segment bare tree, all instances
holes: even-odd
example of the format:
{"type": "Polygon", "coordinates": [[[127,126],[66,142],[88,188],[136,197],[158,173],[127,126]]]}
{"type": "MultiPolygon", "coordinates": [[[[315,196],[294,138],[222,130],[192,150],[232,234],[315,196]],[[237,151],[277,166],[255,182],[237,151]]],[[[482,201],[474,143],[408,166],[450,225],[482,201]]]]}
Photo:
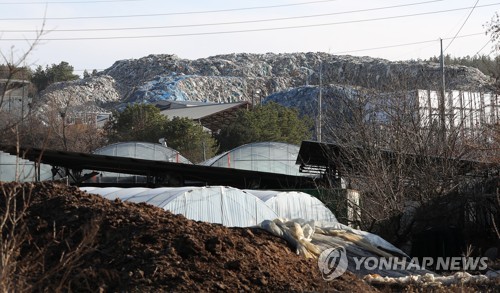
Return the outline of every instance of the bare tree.
{"type": "MultiPolygon", "coordinates": [[[[458,117],[447,117],[447,126],[441,127],[439,117],[427,114],[430,109],[423,109],[419,103],[422,93],[408,86],[411,82],[407,82],[404,86],[383,92],[360,88],[350,88],[345,95],[327,96],[325,107],[323,137],[325,141],[337,144],[341,150],[339,154],[333,154],[331,159],[337,166],[339,174],[345,181],[347,186],[361,191],[362,228],[380,233],[399,245],[407,240],[413,224],[408,214],[413,212],[420,206],[434,199],[453,192],[463,183],[465,170],[471,171],[465,159],[476,159],[484,158],[484,151],[476,147],[492,140],[485,136],[487,132],[478,129],[468,131],[458,117]]],[[[493,144],[486,148],[491,151],[493,144]]]]}
{"type": "Polygon", "coordinates": [[[27,69],[26,62],[27,64],[28,57],[39,44],[42,37],[46,34],[44,20],[40,30],[36,31],[34,41],[27,43],[27,49],[19,53],[12,45],[9,52],[0,51],[0,55],[4,65],[4,71],[1,76],[5,77],[0,80],[0,115],[1,119],[0,128],[0,142],[13,141],[12,138],[18,138],[18,127],[30,113],[29,109],[24,110],[25,100],[26,96],[24,92],[21,98],[21,110],[20,115],[13,114],[10,108],[6,108],[6,101],[9,91],[18,87],[19,82],[23,88],[29,83],[26,79],[25,74],[20,74],[25,72],[27,69]],[[15,80],[21,76],[22,80],[15,80]]]}
{"type": "MultiPolygon", "coordinates": [[[[30,183],[22,184],[14,182],[10,183],[0,182],[0,292],[36,291],[51,291],[56,292],[67,291],[71,283],[69,279],[70,274],[79,264],[79,260],[93,249],[99,226],[98,220],[91,219],[87,225],[74,233],[81,233],[80,241],[68,246],[66,230],[54,227],[53,232],[41,242],[35,243],[28,227],[29,218],[29,209],[33,202],[33,191],[36,185],[30,183]],[[56,263],[47,263],[47,255],[58,246],[64,246],[63,252],[56,263]],[[48,279],[57,283],[49,283],[48,279]]],[[[40,142],[39,147],[45,147],[49,137],[48,124],[40,123],[41,121],[29,111],[21,111],[20,115],[15,115],[6,106],[5,102],[10,91],[20,83],[23,87],[28,83],[24,78],[17,80],[22,72],[27,70],[26,64],[29,56],[38,45],[45,33],[43,24],[42,29],[36,33],[35,40],[28,44],[28,49],[18,54],[12,46],[10,52],[0,52],[0,56],[5,64],[0,83],[0,143],[7,142],[18,146],[18,157],[24,156],[19,151],[19,145],[25,138],[24,131],[29,130],[31,134],[36,133],[40,142]]],[[[16,181],[18,181],[18,176],[16,171],[16,181]]],[[[24,94],[21,99],[25,98],[24,94]]]]}

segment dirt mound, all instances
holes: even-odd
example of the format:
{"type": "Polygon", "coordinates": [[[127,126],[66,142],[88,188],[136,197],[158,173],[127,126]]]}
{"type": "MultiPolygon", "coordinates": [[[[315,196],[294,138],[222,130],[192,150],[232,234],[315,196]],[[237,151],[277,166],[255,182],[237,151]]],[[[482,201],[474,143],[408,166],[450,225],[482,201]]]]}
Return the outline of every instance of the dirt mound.
{"type": "Polygon", "coordinates": [[[330,283],[323,281],[315,260],[307,260],[295,254],[285,241],[253,228],[227,228],[223,226],[193,221],[149,205],[107,200],[99,196],[84,193],[74,187],[47,183],[27,184],[3,183],[1,187],[0,206],[0,217],[5,219],[6,211],[12,215],[14,208],[23,216],[14,225],[11,219],[2,229],[2,240],[6,239],[4,247],[14,247],[9,253],[5,248],[0,252],[4,255],[10,253],[13,257],[10,261],[14,266],[3,266],[1,279],[4,289],[23,288],[30,290],[57,291],[102,291],[106,292],[207,291],[223,290],[234,291],[347,291],[368,292],[377,290],[348,272],[330,283]],[[7,201],[9,195],[16,194],[16,201],[7,201]],[[8,231],[15,231],[9,238],[8,231]],[[25,241],[17,243],[14,239],[25,241]],[[12,208],[9,212],[6,207],[12,208]]]}

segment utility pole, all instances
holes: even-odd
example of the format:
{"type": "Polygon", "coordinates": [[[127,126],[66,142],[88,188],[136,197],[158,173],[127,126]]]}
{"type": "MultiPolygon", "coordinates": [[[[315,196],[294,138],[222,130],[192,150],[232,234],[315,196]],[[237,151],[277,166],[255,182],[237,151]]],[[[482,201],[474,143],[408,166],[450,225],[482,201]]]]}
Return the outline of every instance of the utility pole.
{"type": "Polygon", "coordinates": [[[253,88],[251,92],[251,96],[252,110],[254,107],[255,103],[254,102],[254,98],[255,94],[253,88]]]}
{"type": "Polygon", "coordinates": [[[67,145],[66,132],[66,126],[65,122],[66,116],[67,107],[64,111],[60,111],[60,116],[62,120],[62,130],[63,140],[64,150],[67,151],[68,151],[67,145]]]}
{"type": "Polygon", "coordinates": [[[444,40],[440,39],[440,50],[441,52],[440,57],[441,81],[441,91],[439,103],[439,108],[440,130],[440,138],[443,145],[444,146],[446,138],[446,128],[445,105],[445,97],[446,93],[445,88],[445,73],[444,62],[443,45],[443,41],[444,40]]]}
{"type": "Polygon", "coordinates": [[[318,113],[317,132],[317,141],[320,142],[322,141],[322,62],[320,59],[319,68],[319,87],[318,106],[318,113]]]}
{"type": "Polygon", "coordinates": [[[22,80],[22,89],[21,106],[21,124],[25,125],[24,124],[24,104],[26,96],[25,90],[26,86],[26,82],[24,73],[24,69],[23,71],[22,80]]]}

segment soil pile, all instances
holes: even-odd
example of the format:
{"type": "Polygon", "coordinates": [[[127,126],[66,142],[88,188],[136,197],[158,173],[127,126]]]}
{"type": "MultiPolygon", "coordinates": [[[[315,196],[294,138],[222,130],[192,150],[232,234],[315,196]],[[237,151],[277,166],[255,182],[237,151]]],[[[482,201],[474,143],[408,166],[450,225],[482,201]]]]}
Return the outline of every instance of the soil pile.
{"type": "MultiPolygon", "coordinates": [[[[223,226],[193,221],[149,205],[107,200],[99,196],[84,193],[76,188],[52,183],[21,184],[4,182],[1,186],[0,207],[0,217],[4,220],[6,213],[12,214],[15,208],[22,216],[15,226],[10,220],[1,228],[5,247],[11,244],[12,266],[3,266],[1,281],[5,289],[20,289],[49,291],[140,292],[179,291],[342,291],[370,292],[376,290],[349,272],[334,281],[327,282],[323,280],[315,260],[307,260],[295,254],[285,241],[270,235],[264,231],[252,228],[227,228],[223,226]],[[15,231],[15,236],[8,237],[8,231],[15,231]],[[7,201],[15,196],[16,201],[7,201]]],[[[1,250],[2,256],[10,252],[1,250]]]]}

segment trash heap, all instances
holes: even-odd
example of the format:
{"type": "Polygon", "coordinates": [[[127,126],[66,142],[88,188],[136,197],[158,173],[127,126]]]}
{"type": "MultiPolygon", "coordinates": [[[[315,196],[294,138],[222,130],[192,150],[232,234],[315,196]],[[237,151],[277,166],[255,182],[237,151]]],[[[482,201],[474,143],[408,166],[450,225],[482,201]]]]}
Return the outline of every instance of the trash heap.
{"type": "MultiPolygon", "coordinates": [[[[399,249],[377,235],[349,227],[340,223],[320,222],[312,220],[308,221],[301,219],[290,220],[280,218],[273,220],[263,221],[259,226],[270,233],[286,240],[294,249],[297,254],[309,259],[317,259],[320,264],[328,261],[322,253],[326,250],[340,247],[345,255],[344,263],[337,262],[336,266],[343,265],[347,271],[355,274],[370,284],[380,286],[422,286],[426,287],[433,286],[465,286],[463,285],[494,287],[500,285],[500,272],[491,270],[484,274],[473,275],[466,272],[459,272],[446,276],[442,276],[416,264],[412,264],[409,256],[399,249]],[[386,263],[391,263],[390,259],[398,259],[402,265],[359,266],[359,260],[368,258],[387,259],[386,263]]],[[[324,271],[322,271],[323,276],[327,278],[324,271]]]]}

